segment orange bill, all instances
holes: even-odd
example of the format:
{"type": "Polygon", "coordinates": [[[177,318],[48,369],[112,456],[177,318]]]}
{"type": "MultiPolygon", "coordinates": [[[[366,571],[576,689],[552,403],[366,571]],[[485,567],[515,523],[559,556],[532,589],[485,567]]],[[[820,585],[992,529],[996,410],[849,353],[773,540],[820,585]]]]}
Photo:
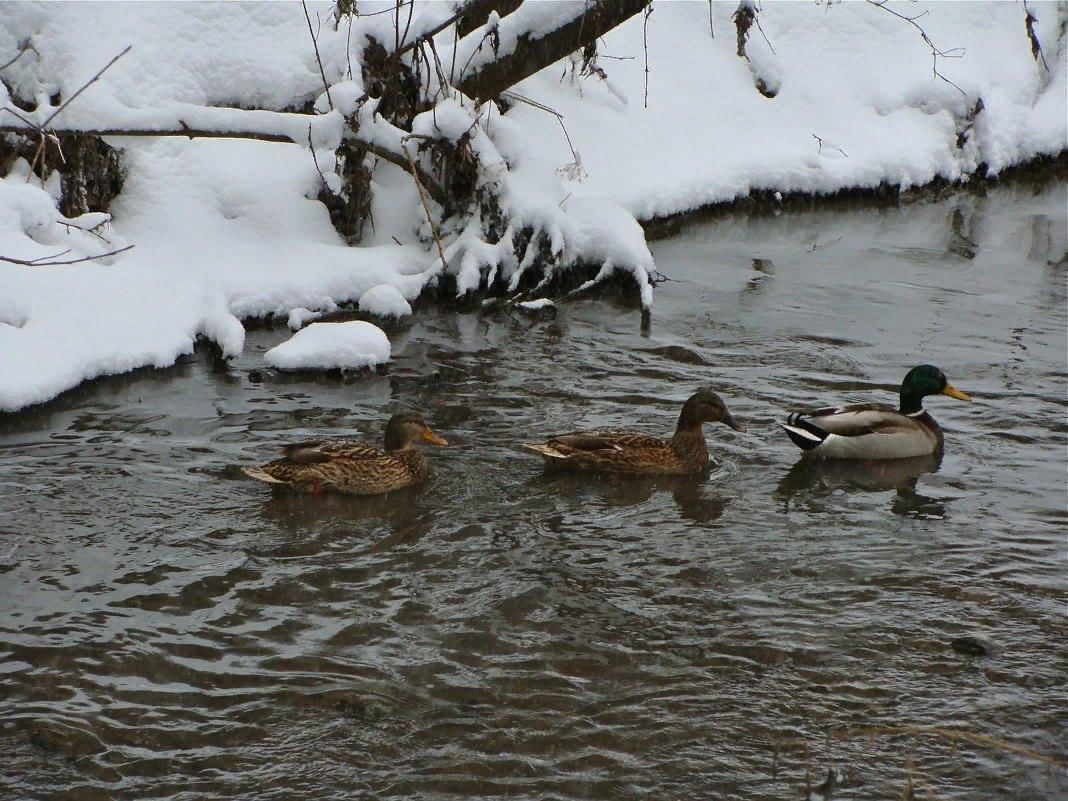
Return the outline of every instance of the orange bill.
{"type": "Polygon", "coordinates": [[[448,444],[446,440],[436,435],[429,427],[425,427],[422,432],[422,438],[424,441],[437,446],[444,446],[448,444]]]}

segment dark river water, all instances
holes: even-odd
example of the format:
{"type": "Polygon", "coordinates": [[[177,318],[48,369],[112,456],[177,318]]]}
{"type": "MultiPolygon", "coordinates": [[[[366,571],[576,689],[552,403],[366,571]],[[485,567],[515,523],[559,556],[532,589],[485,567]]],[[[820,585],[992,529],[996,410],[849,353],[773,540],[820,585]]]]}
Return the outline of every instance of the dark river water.
{"type": "Polygon", "coordinates": [[[0,790],[2,798],[139,799],[511,798],[564,799],[824,798],[847,799],[942,799],[1038,799],[1068,794],[1068,666],[1066,500],[1066,186],[1015,186],[907,206],[715,218],[653,245],[658,267],[670,280],[658,286],[653,327],[643,334],[636,312],[605,295],[562,302],[557,317],[424,311],[392,333],[395,359],[383,376],[261,376],[263,351],[288,336],[285,330],[251,330],[245,355],[221,370],[203,353],[174,368],[96,382],[0,424],[0,790]],[[807,467],[776,424],[789,410],[845,400],[892,400],[908,367],[935,362],[974,403],[932,397],[926,405],[947,431],[942,465],[840,469],[807,467]],[[357,434],[379,442],[387,415],[407,404],[420,410],[452,446],[429,450],[434,474],[425,486],[381,499],[279,496],[235,468],[274,457],[277,444],[309,436],[357,434]],[[685,482],[548,476],[517,444],[575,426],[625,424],[670,434],[683,399],[705,383],[717,388],[749,433],[706,427],[715,465],[709,477],[685,482]]]}

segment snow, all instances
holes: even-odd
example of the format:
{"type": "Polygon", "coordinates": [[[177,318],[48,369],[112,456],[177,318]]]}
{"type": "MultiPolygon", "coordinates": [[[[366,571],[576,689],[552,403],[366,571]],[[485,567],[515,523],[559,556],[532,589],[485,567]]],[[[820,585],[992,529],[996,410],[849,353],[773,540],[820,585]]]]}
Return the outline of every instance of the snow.
{"type": "MultiPolygon", "coordinates": [[[[480,187],[495,194],[510,226],[498,240],[487,236],[477,217],[448,220],[440,232],[445,259],[440,259],[416,185],[397,166],[372,158],[374,226],[354,248],[339,237],[317,197],[322,181],[337,190],[334,149],[345,134],[344,116],[358,114],[360,138],[396,152],[409,134],[377,116],[378,101],[366,101],[358,56],[368,36],[393,46],[392,14],[368,14],[394,5],[360,1],[361,17],[334,29],[331,2],[308,3],[331,98],[326,95],[300,3],[22,3],[5,5],[0,35],[0,64],[9,60],[24,41],[34,46],[3,71],[7,85],[40,105],[26,116],[41,122],[55,111],[51,95],[67,98],[128,44],[134,46],[65,110],[55,122],[85,128],[255,130],[294,141],[107,137],[123,153],[127,181],[108,211],[68,221],[56,209],[60,186],[55,173],[42,186],[21,160],[0,183],[0,256],[23,260],[90,257],[132,245],[133,249],[101,259],[54,266],[0,263],[0,411],[41,403],[87,379],[146,366],[166,367],[205,337],[230,356],[243,350],[243,318],[277,314],[295,329],[349,301],[371,314],[402,316],[425,287],[449,275],[462,295],[494,284],[514,294],[529,271],[540,269],[537,290],[557,271],[592,265],[598,281],[620,271],[634,277],[646,308],[652,307],[652,258],[637,222],[743,197],[753,191],[826,193],[886,183],[905,187],[1005,168],[1068,146],[1067,7],[1053,2],[1028,2],[1049,70],[1032,57],[1021,3],[889,3],[888,7],[915,17],[939,47],[961,57],[938,59],[938,70],[957,86],[932,75],[930,51],[914,26],[869,3],[762,3],[747,45],[748,60],[737,56],[732,2],[713,2],[713,38],[706,3],[657,3],[648,23],[648,108],[642,14],[599,39],[601,73],[580,76],[581,59],[567,58],[516,86],[516,92],[554,109],[562,118],[511,98],[506,113],[450,90],[412,125],[416,134],[467,141],[480,166],[480,187]],[[517,254],[514,246],[529,234],[531,246],[517,254]],[[545,268],[534,257],[547,251],[553,257],[545,268]],[[297,112],[314,102],[315,116],[297,112]],[[760,79],[773,98],[756,91],[760,79]]],[[[501,18],[495,13],[457,45],[457,69],[470,72],[492,57],[491,33],[506,53],[524,29],[539,34],[582,11],[583,2],[532,2],[501,18]]],[[[313,323],[270,357],[342,366],[353,324],[313,323]]],[[[454,12],[452,2],[416,5],[406,41],[432,29],[454,12]]],[[[452,60],[452,28],[435,39],[443,64],[452,60]]],[[[429,168],[413,141],[406,150],[429,168]]],[[[8,89],[0,82],[0,105],[9,105],[8,89]]]]}
{"type": "Polygon", "coordinates": [[[369,289],[359,298],[358,305],[360,311],[382,317],[402,317],[411,315],[412,311],[410,304],[401,292],[394,286],[387,284],[380,284],[369,289]]]}
{"type": "MultiPolygon", "coordinates": [[[[643,22],[640,14],[602,37],[600,53],[633,60],[600,60],[615,89],[631,100],[625,105],[596,77],[573,79],[554,66],[519,84],[518,92],[548,105],[564,116],[573,148],[582,152],[586,179],[571,187],[576,194],[605,195],[641,219],[665,216],[749,195],[752,190],[823,193],[884,183],[912,187],[939,178],[955,180],[986,165],[994,172],[1041,154],[1056,154],[1068,145],[1067,45],[1060,31],[1068,9],[1053,2],[1027,4],[1036,17],[1050,73],[1032,57],[1021,4],[992,2],[889,2],[889,7],[908,16],[925,15],[918,22],[941,50],[963,49],[960,58],[939,58],[938,70],[966,92],[932,76],[932,55],[914,26],[869,3],[762,3],[757,17],[775,53],[754,24],[746,46],[751,62],[736,56],[735,2],[713,3],[715,39],[710,36],[707,3],[658,3],[648,22],[649,106],[645,108],[643,22]],[[964,148],[956,144],[979,97],[985,103],[964,148]],[[754,73],[779,85],[775,98],[767,98],[756,91],[754,73]]],[[[573,159],[554,116],[519,103],[506,115],[520,124],[515,149],[539,164],[561,166],[573,159]]]]}
{"type": "Polygon", "coordinates": [[[544,298],[528,301],[522,301],[516,304],[519,307],[528,311],[539,311],[548,308],[552,308],[556,307],[552,300],[544,298]]]}
{"type": "Polygon", "coordinates": [[[338,323],[313,323],[294,334],[290,339],[266,352],[263,359],[269,366],[291,370],[338,369],[358,369],[375,366],[389,361],[391,352],[389,340],[383,330],[363,320],[338,323]]]}

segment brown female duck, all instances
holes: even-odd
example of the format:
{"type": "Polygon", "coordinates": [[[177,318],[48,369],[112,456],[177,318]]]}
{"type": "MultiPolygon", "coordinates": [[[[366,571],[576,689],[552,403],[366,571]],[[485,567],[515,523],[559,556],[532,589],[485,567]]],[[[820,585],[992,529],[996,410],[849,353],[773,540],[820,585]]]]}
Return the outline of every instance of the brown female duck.
{"type": "Polygon", "coordinates": [[[607,429],[573,432],[552,437],[543,443],[523,444],[525,448],[541,455],[548,466],[580,471],[636,475],[680,475],[696,473],[705,469],[710,461],[702,427],[705,422],[721,422],[735,430],[745,432],[745,427],[733,418],[721,398],[710,389],[700,389],[684,403],[673,438],[664,439],[629,430],[607,429]]]}
{"type": "Polygon", "coordinates": [[[242,468],[252,478],[277,486],[283,486],[299,491],[316,493],[327,491],[358,495],[376,495],[420,483],[430,474],[425,457],[416,443],[422,441],[441,446],[446,445],[447,441],[434,434],[420,415],[412,412],[402,412],[392,416],[387,424],[384,451],[361,442],[349,439],[328,439],[302,442],[284,446],[284,457],[261,466],[242,468]]]}

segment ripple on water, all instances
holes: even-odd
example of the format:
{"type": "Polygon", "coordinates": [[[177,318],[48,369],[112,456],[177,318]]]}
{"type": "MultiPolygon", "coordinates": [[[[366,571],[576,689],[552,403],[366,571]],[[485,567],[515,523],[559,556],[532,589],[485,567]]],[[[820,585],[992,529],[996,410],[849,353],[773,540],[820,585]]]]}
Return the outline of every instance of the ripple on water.
{"type": "Polygon", "coordinates": [[[678,280],[660,286],[652,334],[643,337],[636,315],[594,300],[561,304],[556,320],[517,324],[504,316],[423,312],[397,340],[388,375],[361,378],[281,376],[262,371],[261,354],[281,334],[256,330],[225,382],[196,360],[165,376],[105,381],[44,409],[0,422],[0,734],[8,745],[0,785],[16,797],[293,798],[510,796],[540,798],[800,797],[833,770],[840,797],[900,797],[908,769],[944,799],[1053,797],[1064,788],[1064,768],[1047,769],[1001,742],[1064,761],[1065,584],[1063,272],[1034,259],[1063,237],[1063,187],[1037,196],[1008,190],[897,210],[818,213],[707,222],[657,246],[658,264],[678,280]],[[847,465],[801,463],[776,424],[788,410],[862,398],[893,402],[902,373],[921,360],[939,364],[977,400],[970,406],[932,398],[929,409],[946,426],[947,455],[941,464],[847,465]],[[376,499],[281,495],[244,479],[236,467],[274,457],[279,441],[350,432],[377,443],[390,410],[417,407],[454,445],[428,452],[435,474],[424,487],[376,499]],[[548,474],[518,443],[577,426],[628,425],[668,435],[687,395],[710,383],[749,426],[748,435],[708,426],[714,469],[699,480],[630,481],[548,474]],[[948,229],[964,224],[975,247],[963,258],[948,229]],[[990,740],[951,739],[947,729],[990,740]]]}

